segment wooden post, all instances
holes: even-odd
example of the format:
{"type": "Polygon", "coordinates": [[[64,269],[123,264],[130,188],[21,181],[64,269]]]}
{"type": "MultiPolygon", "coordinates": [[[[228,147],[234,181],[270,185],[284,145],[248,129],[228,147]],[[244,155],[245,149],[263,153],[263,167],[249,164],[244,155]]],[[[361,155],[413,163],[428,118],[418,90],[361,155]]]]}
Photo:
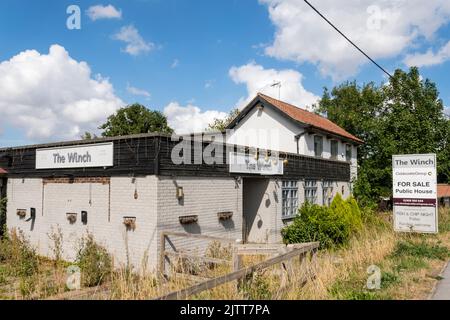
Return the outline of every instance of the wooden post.
{"type": "Polygon", "coordinates": [[[166,238],[166,234],[163,232],[161,232],[160,239],[160,244],[159,261],[158,274],[161,280],[164,278],[165,271],[165,256],[166,238]]]}
{"type": "MultiPolygon", "coordinates": [[[[233,248],[232,262],[233,266],[233,272],[239,271],[242,267],[242,257],[239,253],[237,245],[234,245],[233,248]]],[[[242,287],[242,279],[238,279],[236,283],[236,288],[238,292],[242,287]]]]}

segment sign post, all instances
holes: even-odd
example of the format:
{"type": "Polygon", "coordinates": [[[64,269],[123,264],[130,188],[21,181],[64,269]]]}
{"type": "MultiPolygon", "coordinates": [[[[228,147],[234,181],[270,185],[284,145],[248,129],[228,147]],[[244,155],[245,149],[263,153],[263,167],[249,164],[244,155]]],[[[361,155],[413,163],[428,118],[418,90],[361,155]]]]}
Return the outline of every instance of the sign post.
{"type": "Polygon", "coordinates": [[[394,227],[395,231],[400,232],[438,233],[437,181],[436,164],[436,154],[422,154],[420,155],[394,155],[392,160],[393,164],[393,195],[394,217],[394,227]]]}

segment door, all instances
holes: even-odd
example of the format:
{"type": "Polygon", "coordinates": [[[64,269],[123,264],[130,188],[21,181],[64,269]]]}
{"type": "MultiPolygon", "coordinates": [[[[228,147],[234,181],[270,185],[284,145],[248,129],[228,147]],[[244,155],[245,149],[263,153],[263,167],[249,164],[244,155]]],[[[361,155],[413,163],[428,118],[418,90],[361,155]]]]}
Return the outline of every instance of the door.
{"type": "Polygon", "coordinates": [[[274,218],[272,210],[274,206],[271,199],[271,195],[269,191],[270,179],[254,178],[245,178],[243,182],[243,239],[244,243],[267,243],[269,239],[270,233],[272,231],[274,218]]]}

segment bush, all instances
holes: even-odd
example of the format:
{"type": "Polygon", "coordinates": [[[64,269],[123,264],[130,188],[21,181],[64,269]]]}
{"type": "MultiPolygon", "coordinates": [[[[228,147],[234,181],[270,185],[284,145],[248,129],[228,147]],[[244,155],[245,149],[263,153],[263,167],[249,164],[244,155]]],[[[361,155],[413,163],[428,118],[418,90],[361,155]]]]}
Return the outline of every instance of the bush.
{"type": "Polygon", "coordinates": [[[346,201],[338,194],[333,201],[330,207],[327,207],[306,203],[300,208],[299,213],[294,220],[292,224],[286,227],[282,231],[283,241],[287,244],[294,243],[311,242],[320,241],[320,248],[326,248],[343,245],[347,243],[353,233],[359,231],[362,227],[361,211],[354,198],[350,198],[346,201]]]}
{"type": "Polygon", "coordinates": [[[81,240],[80,247],[77,256],[77,263],[81,270],[82,274],[82,282],[84,286],[91,287],[100,285],[110,276],[112,269],[111,257],[105,248],[96,243],[92,235],[89,234],[81,240]]]}
{"type": "Polygon", "coordinates": [[[11,275],[21,277],[30,277],[34,275],[38,272],[39,262],[38,256],[34,248],[30,244],[21,231],[17,232],[13,230],[10,235],[5,235],[0,244],[0,262],[4,262],[8,264],[11,275]]]}

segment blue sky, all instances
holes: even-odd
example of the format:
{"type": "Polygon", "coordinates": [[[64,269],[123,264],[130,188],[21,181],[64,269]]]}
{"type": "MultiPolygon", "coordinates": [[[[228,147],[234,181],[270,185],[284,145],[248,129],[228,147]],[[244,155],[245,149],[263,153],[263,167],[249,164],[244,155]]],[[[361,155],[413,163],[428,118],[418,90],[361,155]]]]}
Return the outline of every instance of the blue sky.
{"type": "MultiPolygon", "coordinates": [[[[356,79],[360,83],[385,81],[383,74],[350,47],[300,0],[188,0],[67,1],[43,0],[39,1],[1,0],[0,5],[0,146],[4,146],[76,138],[86,130],[92,131],[119,107],[132,102],[139,102],[166,113],[172,126],[181,131],[199,131],[215,116],[222,116],[234,107],[240,107],[258,91],[277,94],[269,85],[281,80],[281,98],[305,108],[318,99],[324,86],[330,87],[343,81],[356,79]],[[81,10],[81,30],[69,30],[65,24],[69,16],[65,11],[69,5],[78,5],[81,10]]],[[[437,82],[444,104],[450,105],[449,77],[450,39],[450,6],[444,1],[428,1],[425,7],[421,2],[404,0],[349,1],[339,6],[331,0],[317,1],[312,2],[387,69],[406,68],[408,64],[419,64],[423,75],[437,82]]]]}

